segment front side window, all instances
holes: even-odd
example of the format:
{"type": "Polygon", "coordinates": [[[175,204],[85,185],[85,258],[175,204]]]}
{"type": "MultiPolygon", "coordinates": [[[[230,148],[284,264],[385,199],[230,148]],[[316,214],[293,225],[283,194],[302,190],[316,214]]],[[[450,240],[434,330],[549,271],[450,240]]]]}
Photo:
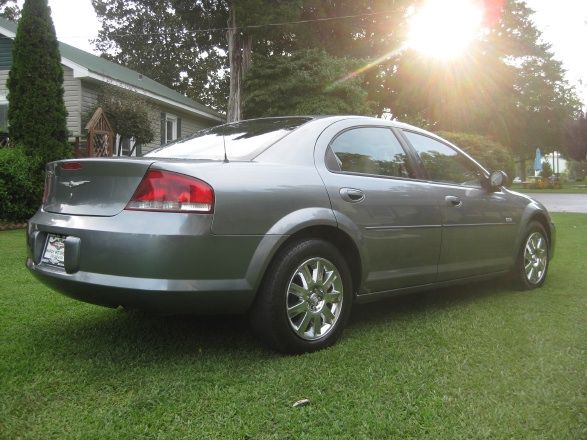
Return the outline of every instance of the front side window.
{"type": "Polygon", "coordinates": [[[398,140],[390,129],[379,127],[362,127],[345,131],[334,139],[329,148],[326,159],[327,167],[332,171],[337,171],[394,177],[412,177],[406,154],[398,140]]]}
{"type": "Polygon", "coordinates": [[[419,155],[426,170],[429,179],[436,182],[468,186],[481,187],[481,180],[482,172],[477,166],[466,157],[449,146],[427,136],[407,131],[403,132],[419,155]]]}

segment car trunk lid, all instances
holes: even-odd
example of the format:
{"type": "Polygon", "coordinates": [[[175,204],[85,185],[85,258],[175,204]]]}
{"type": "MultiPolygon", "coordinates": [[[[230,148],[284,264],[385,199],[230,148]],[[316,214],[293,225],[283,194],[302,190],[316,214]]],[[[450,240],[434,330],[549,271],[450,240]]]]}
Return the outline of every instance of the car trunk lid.
{"type": "Polygon", "coordinates": [[[54,162],[47,165],[46,192],[43,209],[49,212],[72,215],[105,216],[113,216],[121,212],[126,206],[144,175],[155,160],[147,158],[105,158],[103,159],[83,159],[54,162]]]}

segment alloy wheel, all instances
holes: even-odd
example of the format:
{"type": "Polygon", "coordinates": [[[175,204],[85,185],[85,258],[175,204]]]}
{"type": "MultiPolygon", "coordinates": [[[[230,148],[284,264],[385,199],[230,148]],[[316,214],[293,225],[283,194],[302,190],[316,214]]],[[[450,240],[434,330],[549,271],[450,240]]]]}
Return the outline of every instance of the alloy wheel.
{"type": "Polygon", "coordinates": [[[534,285],[539,284],[545,275],[547,264],[548,254],[546,238],[539,232],[534,232],[529,235],[524,248],[524,269],[526,278],[528,282],[534,285]]]}
{"type": "Polygon", "coordinates": [[[309,341],[313,341],[323,338],[333,330],[342,310],[343,296],[343,283],[339,271],[333,263],[321,257],[315,257],[305,261],[296,268],[288,284],[286,305],[289,324],[299,338],[309,341]]]}

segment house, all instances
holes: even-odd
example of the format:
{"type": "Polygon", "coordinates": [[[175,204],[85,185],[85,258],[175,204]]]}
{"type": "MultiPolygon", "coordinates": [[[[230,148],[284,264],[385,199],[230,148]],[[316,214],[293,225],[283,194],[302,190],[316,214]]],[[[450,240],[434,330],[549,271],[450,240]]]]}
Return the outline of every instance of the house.
{"type": "MultiPolygon", "coordinates": [[[[71,142],[84,145],[86,134],[83,117],[96,109],[99,88],[105,84],[114,85],[141,95],[148,101],[155,138],[152,143],[134,148],[123,144],[121,154],[141,155],[161,145],[194,132],[199,129],[216,125],[223,122],[223,116],[211,109],[159,83],[132,70],[64,43],[59,43],[64,73],[64,100],[68,112],[67,123],[71,142]]],[[[12,45],[18,24],[0,17],[0,130],[5,130],[7,125],[7,81],[12,62],[12,45]]]]}

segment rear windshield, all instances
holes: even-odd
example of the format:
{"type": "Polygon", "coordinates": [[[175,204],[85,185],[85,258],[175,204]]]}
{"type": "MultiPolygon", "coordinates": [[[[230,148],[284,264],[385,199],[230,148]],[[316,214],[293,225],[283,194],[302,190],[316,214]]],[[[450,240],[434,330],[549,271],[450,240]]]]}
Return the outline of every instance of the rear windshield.
{"type": "Polygon", "coordinates": [[[251,120],[228,124],[201,130],[188,137],[149,152],[146,156],[151,157],[223,160],[225,152],[224,145],[226,146],[226,152],[228,160],[249,160],[268,147],[298,127],[311,120],[311,118],[297,117],[274,118],[251,120]]]}

